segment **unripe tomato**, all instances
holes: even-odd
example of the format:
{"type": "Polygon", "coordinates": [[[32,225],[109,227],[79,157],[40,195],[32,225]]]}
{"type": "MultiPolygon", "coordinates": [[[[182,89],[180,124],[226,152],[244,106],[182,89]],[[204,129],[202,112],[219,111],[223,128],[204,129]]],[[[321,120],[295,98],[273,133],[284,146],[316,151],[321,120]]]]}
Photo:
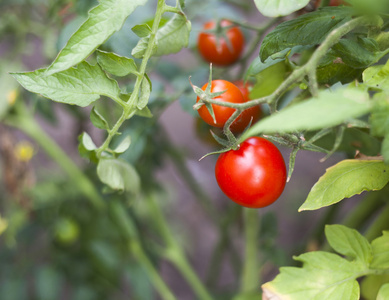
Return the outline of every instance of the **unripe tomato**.
{"type": "Polygon", "coordinates": [[[256,137],[251,137],[240,144],[239,150],[231,150],[220,155],[216,163],[215,170],[216,179],[221,190],[232,200],[240,205],[251,208],[258,208],[268,206],[277,200],[283,192],[286,182],[287,176],[285,162],[280,152],[274,144],[264,138],[256,137]]]}
{"type": "MultiPolygon", "coordinates": [[[[226,66],[236,62],[239,58],[243,50],[244,46],[244,35],[238,27],[233,27],[228,29],[225,34],[229,41],[229,43],[226,42],[225,38],[221,36],[219,37],[213,33],[201,32],[198,37],[198,48],[199,52],[203,58],[207,61],[219,66],[226,66]]],[[[217,24],[213,21],[205,23],[204,28],[206,30],[215,29],[216,25],[217,24]]],[[[231,26],[233,24],[231,22],[226,20],[222,20],[220,24],[223,27],[231,26]]]]}

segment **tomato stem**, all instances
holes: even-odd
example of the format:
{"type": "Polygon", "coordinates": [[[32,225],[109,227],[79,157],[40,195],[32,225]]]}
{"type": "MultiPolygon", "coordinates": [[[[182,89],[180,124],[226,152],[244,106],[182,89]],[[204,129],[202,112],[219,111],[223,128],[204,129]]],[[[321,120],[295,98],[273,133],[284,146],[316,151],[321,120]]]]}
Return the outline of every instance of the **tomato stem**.
{"type": "Polygon", "coordinates": [[[258,240],[260,228],[260,218],[257,209],[253,209],[245,208],[244,213],[245,242],[245,255],[242,275],[241,282],[241,286],[240,293],[249,293],[257,291],[259,292],[259,288],[261,280],[260,275],[260,266],[259,257],[258,240]]]}

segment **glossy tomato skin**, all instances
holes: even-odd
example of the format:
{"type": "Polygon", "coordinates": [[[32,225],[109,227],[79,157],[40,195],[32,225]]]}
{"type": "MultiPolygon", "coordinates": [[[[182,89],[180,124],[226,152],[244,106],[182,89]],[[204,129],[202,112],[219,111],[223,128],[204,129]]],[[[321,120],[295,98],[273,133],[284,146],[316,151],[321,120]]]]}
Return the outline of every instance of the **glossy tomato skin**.
{"type": "MultiPolygon", "coordinates": [[[[256,123],[259,119],[262,113],[260,106],[255,106],[250,108],[243,111],[240,117],[237,121],[232,124],[231,129],[234,132],[243,132],[246,127],[251,123],[252,124],[256,123]]],[[[239,88],[242,93],[244,100],[244,102],[250,101],[249,95],[250,91],[249,90],[250,84],[248,83],[245,84],[242,79],[234,82],[235,85],[239,88]]]]}
{"type": "Polygon", "coordinates": [[[278,199],[284,190],[287,176],[285,162],[280,152],[274,144],[264,138],[256,137],[252,137],[242,142],[238,150],[231,150],[220,155],[215,166],[215,174],[217,182],[222,191],[232,200],[240,205],[251,208],[260,208],[270,205],[278,199]]]}
{"type": "MultiPolygon", "coordinates": [[[[229,41],[230,47],[227,43],[224,37],[218,37],[213,33],[201,32],[198,37],[198,48],[199,52],[203,58],[207,61],[219,66],[227,66],[237,61],[242,53],[244,46],[244,35],[238,27],[233,27],[227,30],[226,35],[229,41]]],[[[207,30],[214,29],[216,25],[215,21],[211,21],[204,24],[204,29],[207,30]]],[[[226,20],[222,20],[220,24],[223,27],[231,26],[233,24],[226,20]]]]}
{"type": "MultiPolygon", "coordinates": [[[[240,90],[237,86],[230,82],[225,80],[213,80],[211,83],[211,93],[226,91],[221,95],[213,99],[215,100],[224,102],[235,103],[243,103],[244,99],[242,94],[240,90]]],[[[235,109],[212,104],[213,109],[215,116],[216,124],[204,104],[198,111],[200,117],[208,124],[212,126],[222,128],[226,122],[231,116],[234,113],[235,109]]],[[[208,87],[208,83],[201,88],[204,90],[208,87]]],[[[196,101],[199,102],[199,96],[196,101]]]]}

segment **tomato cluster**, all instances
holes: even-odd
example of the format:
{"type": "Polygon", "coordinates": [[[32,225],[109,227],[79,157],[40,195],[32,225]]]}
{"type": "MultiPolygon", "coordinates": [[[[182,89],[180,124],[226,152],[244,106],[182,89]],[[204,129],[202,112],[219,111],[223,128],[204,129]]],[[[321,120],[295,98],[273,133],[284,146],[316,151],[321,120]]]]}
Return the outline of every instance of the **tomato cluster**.
{"type": "MultiPolygon", "coordinates": [[[[269,205],[278,199],[284,188],[286,181],[286,167],[282,156],[276,146],[266,139],[258,137],[252,137],[241,143],[239,149],[226,152],[220,155],[216,163],[215,172],[216,179],[221,190],[232,200],[242,206],[253,208],[259,208],[269,205]]],[[[220,66],[230,65],[238,60],[244,47],[244,38],[239,28],[235,27],[228,21],[220,21],[220,27],[230,27],[224,30],[224,34],[217,34],[220,28],[216,30],[216,34],[208,32],[201,32],[198,39],[198,48],[202,57],[207,61],[220,66]]],[[[233,83],[225,80],[213,80],[211,84],[210,93],[224,92],[222,94],[213,98],[213,100],[229,103],[239,104],[249,101],[249,84],[240,80],[233,83]]],[[[198,113],[202,120],[211,126],[222,129],[235,111],[234,108],[212,104],[214,119],[205,104],[198,109],[198,113]]],[[[249,126],[250,122],[255,123],[259,118],[261,114],[260,106],[254,106],[243,111],[230,126],[230,130],[235,133],[239,133],[249,126]]],[[[213,29],[217,26],[215,22],[209,22],[204,25],[205,30],[213,29]]],[[[202,87],[203,92],[208,88],[208,83],[202,87]]],[[[197,102],[201,101],[198,96],[197,102]]]]}

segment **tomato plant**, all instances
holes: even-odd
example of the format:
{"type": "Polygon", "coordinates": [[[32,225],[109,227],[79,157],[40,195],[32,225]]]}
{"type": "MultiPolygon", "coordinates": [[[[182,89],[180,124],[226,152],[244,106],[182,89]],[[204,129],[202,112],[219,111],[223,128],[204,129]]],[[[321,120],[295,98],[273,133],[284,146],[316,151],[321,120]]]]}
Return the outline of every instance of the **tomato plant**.
{"type": "Polygon", "coordinates": [[[68,299],[201,299],[316,299],[389,299],[389,96],[389,0],[299,1],[176,0],[94,1],[88,0],[34,1],[0,1],[0,53],[0,119],[0,194],[0,292],[2,300],[57,299],[59,291],[65,291],[68,299]],[[206,154],[188,129],[193,123],[192,117],[197,118],[199,131],[208,132],[212,124],[212,137],[218,148],[206,154]],[[210,68],[208,83],[202,89],[189,83],[188,77],[203,83],[210,64],[198,63],[197,54],[220,68],[210,68]],[[221,190],[234,201],[223,201],[213,194],[215,175],[221,190]],[[241,208],[260,208],[273,203],[282,192],[289,201],[263,210],[241,208]],[[20,141],[28,138],[31,145],[27,155],[20,155],[20,141]],[[289,155],[288,169],[275,144],[289,155]],[[177,272],[160,272],[166,261],[177,272]],[[213,237],[204,245],[202,239],[209,231],[211,225],[213,237]],[[202,31],[203,21],[217,17],[221,22],[209,22],[202,31]],[[201,279],[195,270],[205,268],[207,272],[201,279]],[[232,270],[226,284],[224,271],[232,270]],[[261,109],[266,109],[266,118],[260,118],[261,109]],[[215,167],[211,155],[219,155],[215,167]],[[286,177],[292,179],[283,192],[286,177]],[[39,62],[51,62],[48,66],[38,66],[39,62]],[[318,214],[297,212],[320,210],[318,214]],[[293,259],[303,264],[296,268],[293,259]],[[27,73],[17,70],[35,68],[27,73]]]}
{"type": "Polygon", "coordinates": [[[212,32],[212,33],[204,31],[199,34],[198,39],[198,50],[202,57],[207,61],[219,66],[227,66],[237,61],[239,58],[244,48],[244,36],[240,29],[227,20],[221,20],[219,26],[215,21],[210,21],[205,24],[203,30],[216,30],[216,33],[212,32]],[[220,28],[216,27],[220,26],[220,28]]]}
{"type": "MultiPolygon", "coordinates": [[[[211,84],[211,88],[210,92],[213,93],[225,91],[223,94],[214,98],[214,100],[230,103],[243,103],[247,102],[249,93],[247,85],[245,87],[242,81],[237,82],[240,87],[226,80],[213,80],[211,84]]],[[[206,106],[204,104],[198,111],[199,116],[208,124],[215,127],[222,128],[234,112],[235,109],[218,105],[212,104],[213,112],[214,110],[215,120],[213,119],[206,106]]],[[[255,122],[258,120],[261,112],[259,106],[256,106],[243,111],[237,119],[232,124],[230,129],[234,132],[242,132],[250,123],[250,121],[255,122]]],[[[201,88],[205,91],[208,85],[208,83],[201,88]]],[[[200,99],[198,96],[197,103],[200,99]]]]}
{"type": "Polygon", "coordinates": [[[282,155],[275,145],[266,139],[258,137],[252,137],[241,143],[238,150],[231,150],[220,155],[215,166],[215,175],[219,186],[224,193],[233,201],[243,206],[253,208],[258,208],[268,206],[277,200],[283,192],[286,182],[286,167],[282,155]]]}

